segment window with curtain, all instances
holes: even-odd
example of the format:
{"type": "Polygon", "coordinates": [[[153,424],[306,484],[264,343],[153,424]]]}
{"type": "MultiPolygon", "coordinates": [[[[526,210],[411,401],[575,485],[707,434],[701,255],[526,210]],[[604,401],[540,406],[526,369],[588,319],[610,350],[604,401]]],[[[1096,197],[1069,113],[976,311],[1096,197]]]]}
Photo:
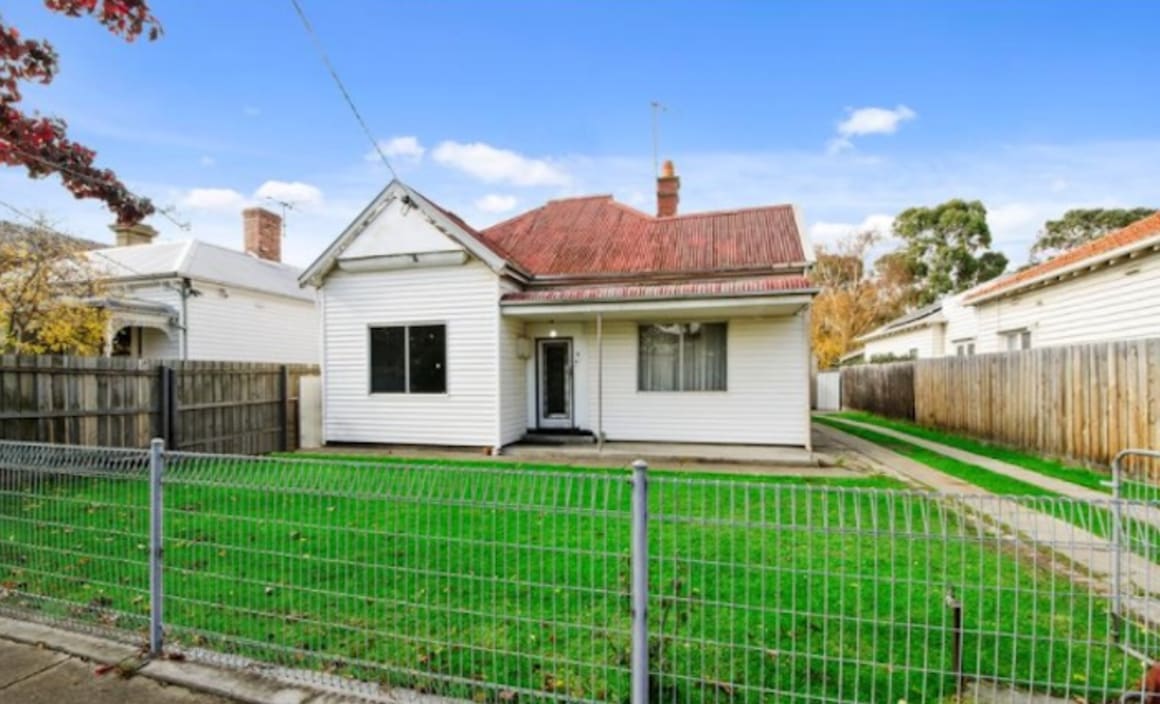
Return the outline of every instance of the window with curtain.
{"type": "Polygon", "coordinates": [[[444,393],[446,389],[446,327],[442,325],[375,327],[370,328],[370,392],[375,393],[444,393]]]}
{"type": "Polygon", "coordinates": [[[726,349],[727,323],[671,323],[639,326],[638,390],[643,391],[726,391],[726,349]]]}

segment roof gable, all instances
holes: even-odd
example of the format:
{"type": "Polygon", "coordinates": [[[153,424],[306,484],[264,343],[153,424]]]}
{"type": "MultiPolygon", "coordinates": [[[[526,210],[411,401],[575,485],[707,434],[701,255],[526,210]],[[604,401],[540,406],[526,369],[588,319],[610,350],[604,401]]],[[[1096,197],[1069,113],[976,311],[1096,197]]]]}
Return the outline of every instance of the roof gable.
{"type": "MultiPolygon", "coordinates": [[[[423,218],[449,241],[482,261],[498,273],[510,268],[508,260],[496,249],[488,246],[476,231],[455,215],[436,205],[421,194],[397,180],[393,180],[347,227],[299,277],[300,284],[321,285],[322,281],[355,243],[396,200],[406,208],[413,208],[416,215],[423,218]]],[[[433,242],[428,235],[421,235],[427,243],[433,242]]],[[[451,251],[449,246],[440,251],[451,251]]],[[[375,236],[380,242],[385,238],[375,236]]]]}
{"type": "Polygon", "coordinates": [[[338,256],[339,260],[383,256],[450,251],[462,251],[464,247],[439,229],[427,218],[415,213],[415,208],[405,204],[402,199],[392,199],[367,225],[338,256]]]}
{"type": "Polygon", "coordinates": [[[794,206],[784,205],[656,218],[619,203],[607,195],[556,200],[479,232],[483,240],[495,249],[506,254],[536,277],[592,276],[624,274],[694,274],[763,271],[804,267],[810,260],[794,206]]]}
{"type": "Polygon", "coordinates": [[[1154,240],[1160,240],[1160,211],[1120,229],[1062,253],[1045,262],[1013,273],[975,288],[965,298],[970,303],[1017,291],[1037,283],[1044,282],[1067,271],[1098,263],[1125,250],[1131,250],[1154,240]]]}

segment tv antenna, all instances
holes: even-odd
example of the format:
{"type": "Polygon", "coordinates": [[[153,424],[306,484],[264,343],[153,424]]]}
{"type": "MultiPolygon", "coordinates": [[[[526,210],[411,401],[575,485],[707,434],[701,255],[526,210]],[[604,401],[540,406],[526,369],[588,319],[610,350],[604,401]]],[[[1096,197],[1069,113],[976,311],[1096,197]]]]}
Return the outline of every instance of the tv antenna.
{"type": "Polygon", "coordinates": [[[296,202],[286,201],[267,196],[264,199],[274,204],[280,206],[281,210],[282,228],[282,236],[285,240],[287,233],[288,211],[297,211],[296,202]]]}
{"type": "Polygon", "coordinates": [[[656,100],[651,101],[652,115],[652,134],[653,150],[654,176],[659,176],[659,113],[666,112],[668,107],[656,100]]]}

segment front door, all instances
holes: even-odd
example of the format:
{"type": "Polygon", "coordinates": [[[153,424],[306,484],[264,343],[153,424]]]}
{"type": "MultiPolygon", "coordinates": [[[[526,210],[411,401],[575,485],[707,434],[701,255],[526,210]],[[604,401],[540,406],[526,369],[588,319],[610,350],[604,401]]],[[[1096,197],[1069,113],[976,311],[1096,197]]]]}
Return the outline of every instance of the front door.
{"type": "Polygon", "coordinates": [[[553,339],[538,340],[538,424],[540,428],[573,428],[573,385],[572,362],[572,341],[568,339],[553,339]]]}

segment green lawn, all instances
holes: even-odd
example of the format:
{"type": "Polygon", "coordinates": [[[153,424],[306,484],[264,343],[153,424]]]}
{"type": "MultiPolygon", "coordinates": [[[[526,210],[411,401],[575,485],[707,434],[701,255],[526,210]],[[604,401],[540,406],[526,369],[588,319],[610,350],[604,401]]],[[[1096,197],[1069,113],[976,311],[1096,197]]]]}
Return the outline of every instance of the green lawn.
{"type": "MultiPolygon", "coordinates": [[[[185,462],[168,470],[165,496],[167,617],[172,642],[482,701],[526,701],[561,697],[620,702],[628,697],[630,486],[625,472],[444,463],[439,466],[369,458],[339,466],[310,461],[185,462]]],[[[650,485],[650,549],[653,688],[659,702],[949,701],[952,693],[946,592],[951,587],[964,604],[967,674],[1010,680],[1028,688],[1097,701],[1139,677],[1139,667],[1110,646],[1106,599],[1043,567],[1044,562],[976,532],[934,496],[902,492],[887,478],[815,481],[696,476],[657,472],[650,485]]],[[[76,477],[0,493],[0,605],[137,631],[147,613],[147,486],[140,475],[120,479],[76,477]]]]}
{"type": "Polygon", "coordinates": [[[910,422],[891,419],[860,411],[852,411],[833,414],[837,417],[880,426],[959,449],[968,452],[1004,462],[1044,475],[1072,483],[1087,488],[1108,493],[1109,489],[1103,484],[1111,478],[1109,474],[1064,464],[1056,460],[1048,459],[997,445],[924,427],[910,422]]]}
{"type": "MultiPolygon", "coordinates": [[[[815,416],[814,420],[860,438],[864,439],[951,476],[961,479],[994,494],[1002,496],[1060,498],[1060,494],[979,466],[954,459],[895,437],[864,428],[843,423],[826,416],[815,416]]],[[[1078,501],[1048,502],[1043,503],[1043,510],[1058,518],[1103,538],[1111,537],[1114,527],[1113,516],[1107,508],[1078,501]]],[[[1124,521],[1127,546],[1131,551],[1160,563],[1160,529],[1149,522],[1127,519],[1124,521]]]]}

